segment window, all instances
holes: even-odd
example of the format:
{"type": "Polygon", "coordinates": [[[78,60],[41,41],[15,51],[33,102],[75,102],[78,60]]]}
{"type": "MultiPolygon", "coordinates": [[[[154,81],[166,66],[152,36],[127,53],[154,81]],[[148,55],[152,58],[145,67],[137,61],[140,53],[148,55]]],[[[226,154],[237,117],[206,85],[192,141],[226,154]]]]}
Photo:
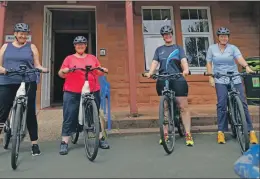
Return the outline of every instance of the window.
{"type": "Polygon", "coordinates": [[[210,17],[210,12],[209,8],[205,7],[181,7],[180,11],[181,15],[181,24],[183,40],[183,44],[189,63],[190,68],[192,72],[199,73],[203,72],[205,70],[206,60],[206,55],[209,45],[213,43],[212,31],[210,17]]]}
{"type": "MultiPolygon", "coordinates": [[[[164,44],[164,42],[160,34],[160,30],[162,26],[167,25],[173,26],[171,25],[173,24],[172,17],[172,8],[170,7],[142,7],[142,12],[143,22],[142,20],[143,26],[143,34],[144,42],[145,70],[149,70],[151,65],[156,48],[164,44]]],[[[175,37],[172,38],[175,40],[175,37]]]]}

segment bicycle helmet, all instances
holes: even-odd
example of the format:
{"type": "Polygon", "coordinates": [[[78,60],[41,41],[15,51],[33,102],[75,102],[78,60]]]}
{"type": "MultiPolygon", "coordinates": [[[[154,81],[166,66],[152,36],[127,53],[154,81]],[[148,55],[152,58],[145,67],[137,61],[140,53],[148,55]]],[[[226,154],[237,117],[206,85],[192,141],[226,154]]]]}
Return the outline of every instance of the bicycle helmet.
{"type": "Polygon", "coordinates": [[[228,28],[224,27],[220,27],[217,31],[217,35],[230,35],[230,30],[228,28]]]}
{"type": "Polygon", "coordinates": [[[74,39],[73,43],[74,45],[77,44],[82,43],[87,44],[87,39],[83,36],[78,36],[74,39]]]}
{"type": "Polygon", "coordinates": [[[171,26],[167,25],[166,25],[162,27],[160,31],[161,36],[162,35],[170,33],[173,34],[173,30],[171,26]]]}
{"type": "Polygon", "coordinates": [[[28,24],[22,23],[19,23],[15,24],[14,28],[14,32],[30,32],[30,29],[28,24]]]}

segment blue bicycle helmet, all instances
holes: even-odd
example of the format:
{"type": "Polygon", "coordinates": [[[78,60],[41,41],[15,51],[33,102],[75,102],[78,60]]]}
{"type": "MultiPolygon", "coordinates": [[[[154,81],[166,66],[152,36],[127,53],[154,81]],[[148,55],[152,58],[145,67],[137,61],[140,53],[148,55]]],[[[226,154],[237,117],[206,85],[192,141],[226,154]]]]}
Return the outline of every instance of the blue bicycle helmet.
{"type": "Polygon", "coordinates": [[[228,28],[224,27],[220,27],[217,31],[217,35],[230,35],[230,30],[228,28]]]}
{"type": "Polygon", "coordinates": [[[14,28],[14,32],[30,32],[30,29],[28,24],[22,23],[19,23],[15,24],[14,28]]]}

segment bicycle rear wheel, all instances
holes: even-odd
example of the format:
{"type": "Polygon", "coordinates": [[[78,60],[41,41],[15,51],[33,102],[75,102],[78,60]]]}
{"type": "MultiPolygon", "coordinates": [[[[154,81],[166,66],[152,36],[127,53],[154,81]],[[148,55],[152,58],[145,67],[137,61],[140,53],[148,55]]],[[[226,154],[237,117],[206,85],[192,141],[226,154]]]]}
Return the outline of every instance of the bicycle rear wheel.
{"type": "Polygon", "coordinates": [[[84,127],[83,125],[84,134],[85,150],[87,158],[91,161],[94,161],[97,155],[99,146],[99,141],[100,125],[99,121],[98,110],[96,104],[94,100],[87,100],[85,104],[83,106],[83,115],[84,127]],[[91,141],[92,139],[92,143],[91,141]]]}
{"type": "Polygon", "coordinates": [[[175,143],[175,127],[173,118],[173,114],[171,114],[171,112],[170,99],[166,96],[161,96],[160,101],[159,114],[160,130],[160,134],[163,147],[166,152],[166,153],[170,154],[173,152],[175,143]],[[167,128],[167,134],[164,133],[164,132],[167,128]],[[166,115],[164,114],[167,113],[166,115]],[[166,108],[167,106],[167,110],[166,108]]]}
{"type": "Polygon", "coordinates": [[[12,143],[11,160],[11,165],[14,170],[16,169],[18,165],[16,164],[18,163],[19,151],[21,139],[20,130],[21,132],[21,124],[23,112],[23,108],[22,104],[17,104],[16,109],[14,111],[14,116],[12,132],[12,143]]]}
{"type": "Polygon", "coordinates": [[[239,97],[237,96],[235,96],[234,99],[234,104],[233,102],[234,108],[234,119],[236,120],[237,126],[236,124],[236,129],[237,139],[240,145],[241,150],[242,154],[248,150],[250,145],[247,125],[246,118],[243,106],[241,101],[239,97]]]}

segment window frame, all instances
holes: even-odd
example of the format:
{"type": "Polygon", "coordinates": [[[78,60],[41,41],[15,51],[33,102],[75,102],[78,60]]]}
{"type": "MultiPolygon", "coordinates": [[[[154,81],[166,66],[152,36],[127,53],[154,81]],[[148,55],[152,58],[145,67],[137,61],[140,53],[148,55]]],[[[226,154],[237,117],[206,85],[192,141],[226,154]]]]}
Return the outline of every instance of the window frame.
{"type": "MultiPolygon", "coordinates": [[[[184,48],[186,54],[185,37],[208,37],[209,41],[209,46],[213,44],[214,44],[213,28],[212,23],[211,14],[211,10],[209,6],[180,6],[180,10],[183,9],[205,9],[207,10],[208,24],[209,28],[209,32],[186,32],[182,33],[183,48],[184,48]]],[[[206,68],[207,67],[189,67],[190,71],[194,74],[203,74],[205,72],[206,68]]],[[[182,22],[181,24],[181,30],[182,28],[182,22]]],[[[180,21],[182,20],[180,17],[180,21]]]]}
{"type": "MultiPolygon", "coordinates": [[[[144,57],[144,69],[146,70],[150,70],[150,67],[146,67],[147,65],[147,60],[154,60],[152,59],[146,59],[145,54],[145,45],[144,43],[145,37],[150,37],[154,38],[153,37],[157,38],[161,37],[162,38],[159,32],[157,33],[159,34],[146,34],[144,33],[144,29],[143,10],[148,9],[168,9],[170,10],[171,20],[171,26],[173,29],[173,42],[176,43],[176,37],[175,28],[174,17],[173,6],[141,6],[141,10],[142,24],[142,33],[143,43],[144,55],[143,53],[144,57]]],[[[158,67],[157,70],[159,67],[158,65],[158,67]]]]}

